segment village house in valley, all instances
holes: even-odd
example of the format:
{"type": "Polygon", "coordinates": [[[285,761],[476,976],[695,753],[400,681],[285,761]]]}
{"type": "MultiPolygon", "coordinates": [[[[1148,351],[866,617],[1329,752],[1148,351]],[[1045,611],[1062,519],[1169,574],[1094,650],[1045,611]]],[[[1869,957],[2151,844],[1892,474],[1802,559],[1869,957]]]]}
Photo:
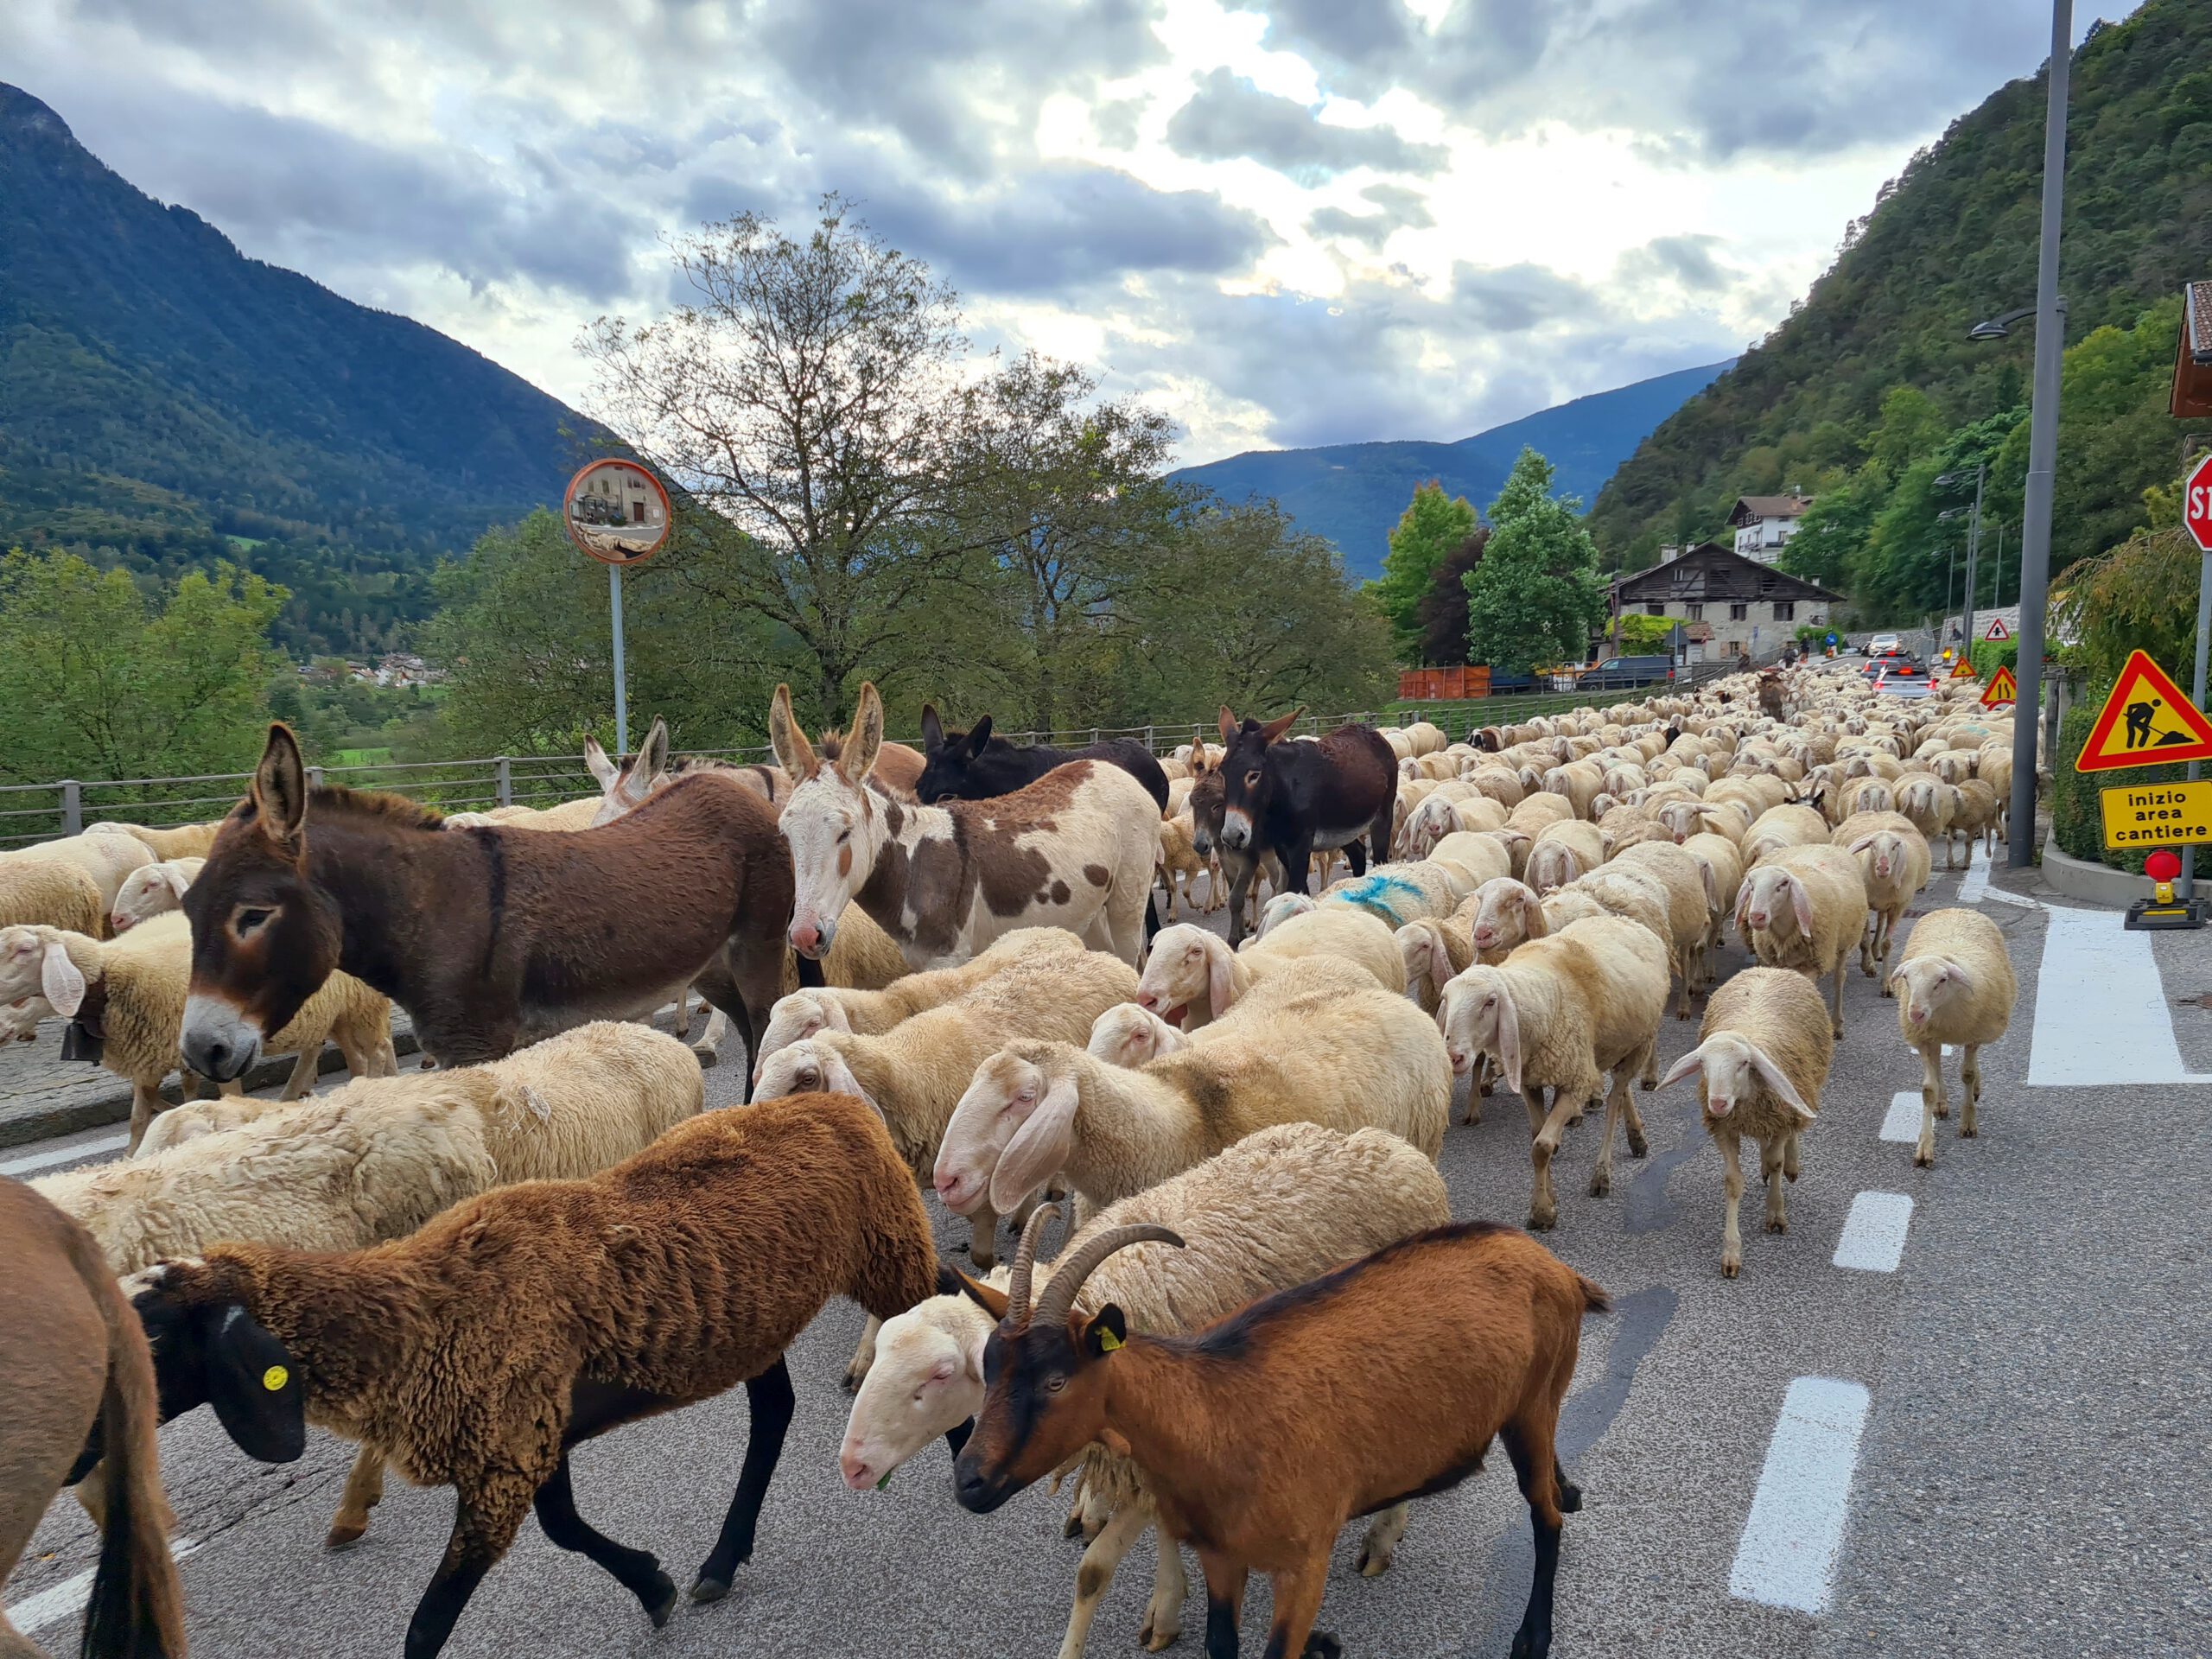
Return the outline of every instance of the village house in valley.
{"type": "Polygon", "coordinates": [[[1681,621],[1692,663],[1741,658],[1756,662],[1771,659],[1805,626],[1826,626],[1843,597],[1715,543],[1706,543],[1649,569],[1617,578],[1608,588],[1612,615],[1643,614],[1681,621]]]}
{"type": "Polygon", "coordinates": [[[1776,564],[1781,550],[1799,528],[1798,521],[1811,505],[1813,498],[1794,492],[1778,496],[1749,496],[1738,498],[1727,521],[1734,531],[1734,550],[1738,555],[1767,565],[1776,564]]]}

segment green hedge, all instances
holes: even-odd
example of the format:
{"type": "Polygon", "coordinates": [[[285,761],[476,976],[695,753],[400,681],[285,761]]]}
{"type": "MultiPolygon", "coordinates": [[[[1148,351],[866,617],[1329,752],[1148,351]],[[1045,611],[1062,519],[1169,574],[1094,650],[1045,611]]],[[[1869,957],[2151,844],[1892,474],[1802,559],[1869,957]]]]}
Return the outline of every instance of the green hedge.
{"type": "Polygon", "coordinates": [[[2054,782],[2052,808],[2052,835],[2061,849],[2073,856],[2140,874],[2148,849],[2111,850],[2104,848],[2099,800],[2100,789],[2113,785],[2147,785],[2182,781],[2186,776],[2186,765],[2127,768],[2124,771],[2083,774],[2075,771],[2074,761],[2086,744],[2109,686],[2091,688],[2068,711],[2061,726],[2056,753],[2051,757],[2054,782]]]}
{"type": "Polygon", "coordinates": [[[1999,666],[2012,667],[2017,675],[2018,644],[2015,640],[1997,641],[1978,640],[1972,645],[1969,659],[1976,675],[1986,683],[1999,666]]]}

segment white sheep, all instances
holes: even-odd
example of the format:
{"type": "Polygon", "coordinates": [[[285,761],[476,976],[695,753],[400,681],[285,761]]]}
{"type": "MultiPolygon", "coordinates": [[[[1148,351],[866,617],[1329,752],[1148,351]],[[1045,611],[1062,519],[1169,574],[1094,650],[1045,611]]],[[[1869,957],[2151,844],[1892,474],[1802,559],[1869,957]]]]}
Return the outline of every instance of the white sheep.
{"type": "Polygon", "coordinates": [[[119,887],[108,918],[112,934],[118,936],[139,922],[180,908],[182,896],[204,865],[203,858],[188,857],[146,864],[131,872],[119,887]]]}
{"type": "Polygon", "coordinates": [[[1688,1017],[1691,994],[1701,977],[1715,893],[1707,865],[1669,840],[1637,842],[1622,849],[1599,874],[1616,870],[1645,872],[1658,883],[1665,899],[1669,931],[1666,936],[1681,986],[1677,1017],[1688,1017]]]}
{"type": "Polygon", "coordinates": [[[1930,878],[1931,855],[1927,842],[1910,819],[1892,811],[1861,810],[1844,819],[1835,830],[1834,843],[1847,849],[1859,862],[1869,906],[1870,921],[1859,950],[1862,971],[1878,979],[1883,997],[1891,996],[1888,962],[1894,926],[1930,878]]]}
{"type": "Polygon", "coordinates": [[[1752,824],[1738,843],[1747,868],[1755,868],[1775,854],[1791,847],[1826,844],[1830,840],[1831,826],[1821,813],[1807,806],[1785,804],[1766,810],[1752,824]]]}
{"type": "Polygon", "coordinates": [[[194,857],[205,860],[224,821],[219,820],[160,828],[111,821],[98,822],[86,827],[85,834],[124,834],[134,837],[148,848],[157,860],[168,861],[194,857]]]}
{"type": "MultiPolygon", "coordinates": [[[[43,926],[0,929],[0,1039],[26,1037],[47,1017],[85,1018],[97,1007],[102,1040],[101,1065],[133,1084],[129,1147],[136,1152],[154,1116],[164,1108],[159,1089],[180,1065],[179,1042],[190,969],[191,934],[184,915],[175,912],[137,925],[122,938],[105,942],[78,932],[43,926]]],[[[283,1091],[285,1100],[299,1098],[312,1088],[325,1040],[336,1041],[354,1077],[390,1075],[397,1067],[390,1033],[390,1001],[351,976],[334,972],[283,1027],[263,1043],[264,1054],[299,1056],[283,1091]]]]}
{"type": "Polygon", "coordinates": [[[1296,916],[1310,913],[1317,908],[1317,901],[1308,893],[1300,890],[1274,893],[1261,908],[1255,931],[1237,949],[1248,950],[1259,940],[1267,938],[1283,923],[1296,916]]]}
{"type": "Polygon", "coordinates": [[[1929,772],[1905,777],[1897,791],[1897,810],[1913,823],[1925,837],[1931,849],[1940,841],[1946,849],[1946,871],[1955,869],[1955,850],[1951,836],[1951,825],[1960,806],[1959,790],[1929,772]]]}
{"type": "MultiPolygon", "coordinates": [[[[0,854],[0,873],[10,867],[67,865],[79,869],[91,878],[99,892],[99,915],[103,921],[123,880],[135,869],[156,861],[156,854],[136,836],[108,830],[89,831],[0,854]]],[[[88,931],[99,937],[99,927],[88,931]]]]}
{"type": "Polygon", "coordinates": [[[1391,930],[1423,915],[1450,914],[1464,896],[1465,875],[1460,868],[1424,861],[1393,861],[1372,867],[1362,876],[1348,877],[1326,887],[1321,895],[1319,908],[1346,908],[1365,912],[1391,930]]]}
{"type": "Polygon", "coordinates": [[[1511,855],[1497,831],[1461,830],[1445,837],[1430,852],[1428,861],[1457,872],[1454,891],[1455,900],[1461,903],[1486,880],[1513,874],[1511,855]]]}
{"type": "MultiPolygon", "coordinates": [[[[587,1176],[640,1151],[665,1129],[701,1109],[704,1086],[697,1062],[677,1039],[632,1023],[596,1022],[568,1031],[487,1065],[359,1079],[319,1098],[289,1103],[240,1098],[178,1108],[168,1142],[139,1158],[43,1178],[32,1185],[90,1230],[112,1270],[129,1274],[165,1259],[194,1255],[218,1240],[253,1240],[324,1250],[353,1249],[407,1234],[452,1204],[506,1182],[587,1176]]],[[[365,1446],[350,1476],[328,1541],[341,1545],[360,1536],[382,1489],[382,1456],[365,1446]]]]}
{"type": "Polygon", "coordinates": [[[1980,1047],[2001,1039],[2008,1027],[2018,988],[2002,933],[1991,919],[1973,910],[1955,908],[1932,912],[1917,922],[1890,978],[1898,995],[1900,1030],[1907,1045],[1916,1051],[1923,1062],[1923,1117],[1915,1154],[1915,1165],[1929,1167],[1935,1160],[1934,1120],[1949,1116],[1942,1068],[1942,1050],[1947,1043],[1961,1048],[1963,1104],[1959,1128],[1960,1139],[1976,1137],[1980,1075],[1978,1055],[1980,1047]]]}
{"type": "Polygon", "coordinates": [[[909,974],[876,989],[842,988],[830,986],[788,993],[773,1004],[753,1068],[756,1082],[768,1057],[789,1044],[827,1029],[878,1035],[915,1014],[951,1001],[1015,963],[1033,955],[1079,953],[1086,947],[1074,933],[1054,926],[1011,931],[964,964],[909,974]]]}
{"type": "Polygon", "coordinates": [[[1107,1065],[1071,1044],[1023,1040],[1001,1048],[981,1065],[945,1131],[934,1175],[938,1196],[957,1214],[1004,1208],[1058,1172],[1090,1205],[1103,1205],[1154,1185],[1271,1122],[1312,1122],[1347,1131],[1370,1125],[1398,1135],[1433,1160],[1440,1150],[1453,1083],[1438,1029],[1409,1000],[1370,983],[1346,989],[1340,963],[1310,958],[1287,964],[1180,1051],[1132,1071],[1107,1065]]]}
{"type": "Polygon", "coordinates": [[[37,925],[54,927],[97,938],[105,936],[106,906],[99,883],[82,868],[69,861],[22,859],[0,854],[0,927],[37,925]]]}
{"type": "Polygon", "coordinates": [[[1681,849],[1702,867],[1701,883],[1709,895],[1708,918],[1703,949],[1707,982],[1710,984],[1713,973],[1713,965],[1739,893],[1745,866],[1738,847],[1724,836],[1701,832],[1691,834],[1681,842],[1681,849]]]}
{"type": "MultiPolygon", "coordinates": [[[[950,1002],[919,1013],[876,1036],[826,1029],[778,1050],[765,1060],[753,1089],[755,1101],[812,1092],[849,1093],[868,1101],[883,1118],[900,1154],[921,1185],[930,1181],[945,1128],[978,1065],[1011,1038],[1028,1037],[1085,1043],[1099,1014],[1137,995],[1137,976],[1119,957],[1104,951],[1033,952],[1020,957],[950,1002]]],[[[982,1268],[994,1262],[997,1217],[1014,1212],[1011,1203],[991,1212],[974,1211],[970,1256],[982,1268]]],[[[867,1367],[867,1340],[848,1377],[855,1382],[867,1367]]]]}
{"type": "Polygon", "coordinates": [[[1578,879],[1605,862],[1605,850],[1601,832],[1596,824],[1579,820],[1564,820],[1547,827],[1537,834],[1528,855],[1523,880],[1541,895],[1578,879]]]}
{"type": "Polygon", "coordinates": [[[1188,923],[1161,930],[1155,938],[1135,1000],[1186,1032],[1195,1032],[1222,1018],[1255,988],[1293,962],[1319,960],[1350,971],[1338,976],[1341,983],[1356,989],[1363,980],[1397,993],[1405,990],[1404,969],[1391,930],[1370,914],[1335,906],[1294,915],[1246,950],[1232,951],[1220,937],[1188,923]]]}
{"type": "Polygon", "coordinates": [[[1649,1069],[1668,997],[1669,975],[1667,945],[1643,925],[1611,916],[1574,921],[1554,936],[1527,941],[1498,966],[1473,965],[1446,985],[1440,1016],[1453,1071],[1466,1074],[1482,1053],[1494,1058],[1508,1086],[1523,1096],[1531,1122],[1534,1185],[1529,1224],[1532,1230],[1548,1230],[1558,1222],[1550,1166],[1567,1122],[1602,1091],[1608,1103],[1605,1130],[1590,1191],[1599,1196],[1610,1190],[1611,1141],[1616,1123],[1625,1117],[1630,1154],[1643,1156],[1647,1142],[1628,1087],[1630,1077],[1649,1069]],[[1548,1115],[1541,1092],[1547,1085],[1555,1092],[1548,1115]]]}
{"type": "MultiPolygon", "coordinates": [[[[1090,1239],[1125,1225],[1148,1223],[1173,1228],[1184,1241],[1181,1249],[1139,1246],[1112,1255],[1085,1283],[1074,1306],[1087,1315],[1109,1301],[1122,1309],[1132,1327],[1156,1333],[1195,1330],[1272,1291],[1288,1288],[1411,1235],[1450,1222],[1448,1195],[1433,1166],[1397,1136],[1374,1128],[1345,1133],[1299,1122],[1263,1128],[1190,1170],[1106,1208],[1071,1238],[1059,1258],[1071,1261],[1090,1239]]],[[[979,1412],[983,1397],[982,1350],[1004,1311],[1003,1282],[975,1286],[962,1294],[935,1296],[883,1323],[874,1365],[855,1399],[839,1456],[847,1485],[861,1491],[879,1486],[929,1442],[979,1412]]],[[[1096,1445],[1083,1460],[1084,1506],[1110,1516],[1084,1553],[1060,1659],[1076,1659],[1117,1567],[1154,1518],[1149,1495],[1134,1464],[1096,1445]]],[[[1173,1541],[1161,1539],[1156,1581],[1138,1639],[1156,1650],[1176,1640],[1187,1586],[1173,1541]]],[[[1357,1567],[1370,1577],[1386,1569],[1407,1519],[1402,1503],[1370,1522],[1357,1567]]]]}
{"type": "Polygon", "coordinates": [[[1186,1046],[1189,1039],[1183,1032],[1150,1010],[1135,1002],[1123,1002],[1109,1008],[1094,1021],[1085,1052],[1111,1065],[1134,1068],[1186,1046]]]}
{"type": "Polygon", "coordinates": [[[1842,986],[1846,964],[1867,926],[1868,907],[1865,884],[1857,862],[1847,849],[1826,844],[1785,849],[1747,872],[1738,895],[1734,919],[1745,944],[1762,965],[1795,969],[1816,981],[1824,975],[1833,975],[1832,1035],[1842,1037],[1842,986]]]}
{"type": "Polygon", "coordinates": [[[1676,1061],[1661,1081],[1663,1088],[1698,1071],[1702,1121],[1723,1161],[1725,1202],[1721,1267],[1725,1277],[1738,1277],[1742,1262],[1738,1216],[1744,1181],[1740,1163],[1740,1139],[1748,1135],[1758,1142],[1766,1190],[1765,1227],[1770,1232],[1787,1232],[1786,1183],[1798,1179],[1800,1135],[1815,1122],[1834,1052],[1828,1018],[1818,990],[1802,975],[1788,969],[1753,968],[1741,971],[1713,992],[1700,1025],[1700,1043],[1676,1061]]]}

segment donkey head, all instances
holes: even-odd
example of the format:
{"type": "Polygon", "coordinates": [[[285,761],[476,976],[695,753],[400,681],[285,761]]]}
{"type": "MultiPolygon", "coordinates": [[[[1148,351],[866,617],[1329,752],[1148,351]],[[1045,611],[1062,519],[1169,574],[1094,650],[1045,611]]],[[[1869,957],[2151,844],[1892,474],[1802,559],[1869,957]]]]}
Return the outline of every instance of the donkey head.
{"type": "Polygon", "coordinates": [[[223,823],[200,875],[181,897],[192,934],[192,962],[179,1047],[188,1068],[219,1083],[237,1078],[257,1060],[264,1039],[281,1030],[337,967],[343,931],[336,901],[308,879],[306,828],[308,788],[297,741],[288,728],[273,724],[249,794],[223,823]]]}
{"type": "Polygon", "coordinates": [[[993,718],[985,714],[968,733],[946,730],[933,706],[925,704],[920,718],[925,762],[914,788],[917,800],[930,805],[945,798],[972,799],[970,773],[974,762],[983,754],[992,737],[993,718]]]}
{"type": "Polygon", "coordinates": [[[1265,753],[1303,713],[1302,708],[1265,724],[1247,716],[1241,723],[1225,704],[1219,709],[1219,727],[1225,750],[1219,766],[1224,789],[1223,845],[1240,850],[1256,844],[1259,824],[1267,812],[1272,791],[1272,779],[1265,753]]]}
{"type": "Polygon", "coordinates": [[[818,755],[793,715],[788,685],[779,685],[772,703],[769,735],[779,760],[793,781],[792,795],[782,811],[781,827],[790,848],[795,878],[794,908],[787,937],[800,955],[817,960],[829,954],[842,912],[873,873],[876,857],[888,835],[883,801],[865,783],[882,741],[884,714],[880,695],[870,682],[863,684],[851,732],[833,746],[825,735],[823,753],[818,755]]]}
{"type": "MultiPolygon", "coordinates": [[[[1098,1266],[1121,1249],[1154,1241],[1180,1249],[1183,1239],[1166,1227],[1148,1223],[1114,1227],[1093,1234],[1071,1250],[1032,1305],[1032,1282],[1039,1233],[1057,1206],[1046,1204],[1033,1213],[1013,1264],[1003,1312],[982,1352],[985,1402],[955,1466],[955,1497],[971,1512],[989,1513],[1024,1487],[1049,1473],[1105,1431],[1106,1372],[1111,1356],[1126,1346],[1128,1328],[1122,1309],[1109,1302],[1088,1319],[1074,1313],[1075,1296],[1098,1266]]],[[[988,1309],[995,1300],[986,1288],[967,1281],[967,1289],[988,1309]]]]}
{"type": "Polygon", "coordinates": [[[602,826],[634,810],[671,781],[668,767],[669,736],[664,718],[657,717],[639,750],[618,766],[607,757],[594,738],[585,739],[586,762],[602,790],[602,801],[592,821],[592,827],[602,826]]]}

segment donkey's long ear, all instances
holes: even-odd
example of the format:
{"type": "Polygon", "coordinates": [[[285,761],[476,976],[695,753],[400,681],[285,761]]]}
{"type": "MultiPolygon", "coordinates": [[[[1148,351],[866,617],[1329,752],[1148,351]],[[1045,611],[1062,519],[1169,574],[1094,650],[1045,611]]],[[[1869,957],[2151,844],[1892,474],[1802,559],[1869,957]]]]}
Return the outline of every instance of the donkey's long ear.
{"type": "Polygon", "coordinates": [[[670,739],[664,717],[657,716],[639,753],[638,776],[649,780],[658,775],[666,768],[670,739]]]}
{"type": "Polygon", "coordinates": [[[605,794],[620,776],[620,771],[594,735],[588,734],[583,741],[583,754],[588,769],[605,794]]]}
{"type": "Polygon", "coordinates": [[[816,776],[820,764],[810,744],[794,717],[788,684],[779,684],[772,697],[769,719],[770,741],[779,761],[796,783],[803,783],[816,776]]]}
{"type": "Polygon", "coordinates": [[[964,746],[970,758],[981,757],[992,736],[994,726],[993,716],[987,713],[979,718],[966,737],[964,746]]]}
{"type": "Polygon", "coordinates": [[[925,754],[934,754],[944,747],[944,730],[941,720],[932,703],[925,703],[920,718],[920,729],[925,754]]]}
{"type": "Polygon", "coordinates": [[[1226,704],[1222,704],[1218,712],[1218,726],[1223,742],[1226,744],[1233,741],[1238,727],[1236,718],[1226,704]]]}
{"type": "Polygon", "coordinates": [[[851,733],[837,763],[838,772],[855,785],[868,778],[882,744],[885,715],[880,695],[871,681],[862,685],[851,733]]]}
{"type": "Polygon", "coordinates": [[[1272,744],[1279,740],[1283,734],[1305,713],[1302,704],[1289,714],[1263,724],[1261,728],[1264,744],[1272,744]]]}
{"type": "Polygon", "coordinates": [[[287,845],[296,841],[305,823],[308,790],[297,739],[282,722],[271,724],[264,752],[252,780],[251,795],[262,830],[272,839],[287,845]]]}

